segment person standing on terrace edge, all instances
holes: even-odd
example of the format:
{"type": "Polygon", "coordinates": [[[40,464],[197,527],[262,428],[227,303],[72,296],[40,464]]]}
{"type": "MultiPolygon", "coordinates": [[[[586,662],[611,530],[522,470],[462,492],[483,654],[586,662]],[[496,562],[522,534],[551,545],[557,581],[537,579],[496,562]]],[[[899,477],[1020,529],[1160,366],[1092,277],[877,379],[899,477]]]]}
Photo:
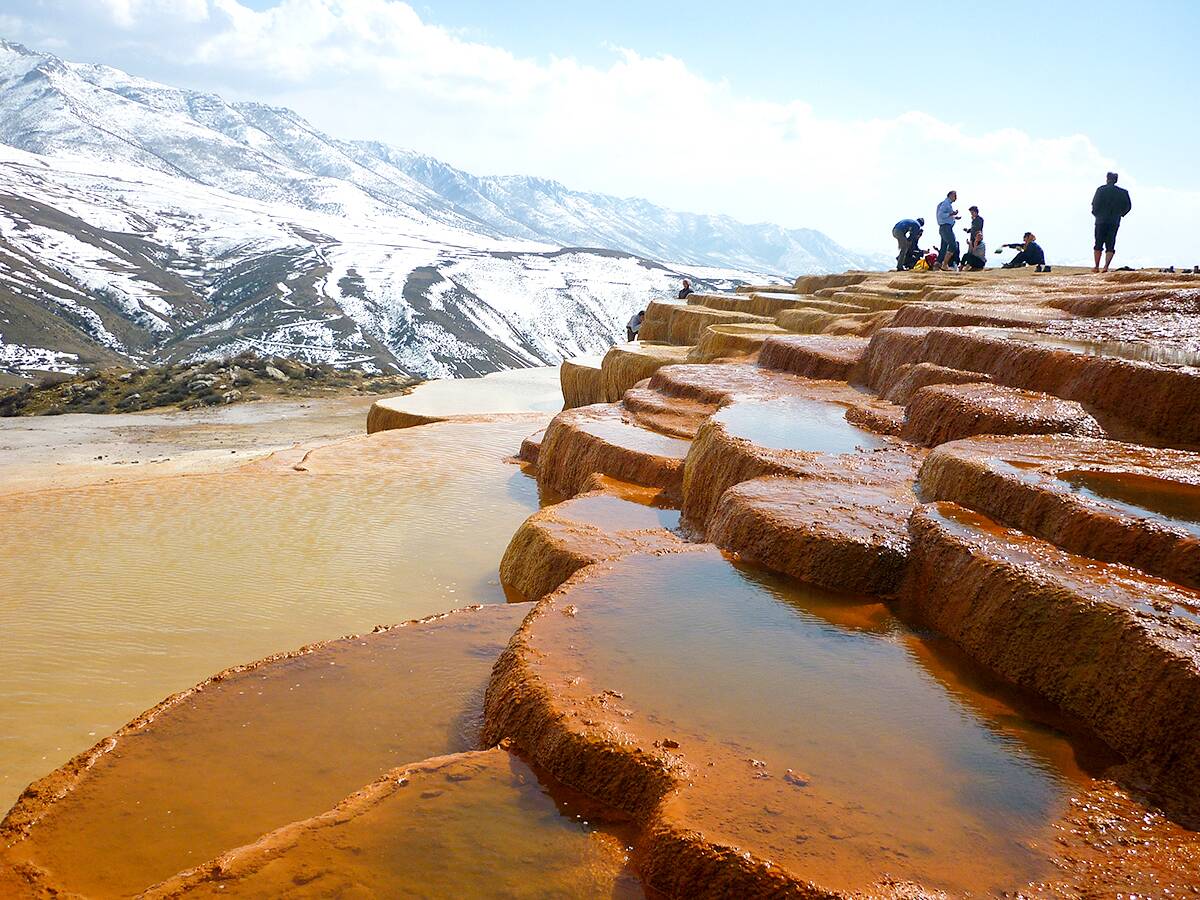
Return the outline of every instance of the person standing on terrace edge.
{"type": "Polygon", "coordinates": [[[1106,177],[1106,183],[1096,190],[1092,203],[1092,213],[1095,218],[1094,267],[1093,272],[1107,272],[1115,254],[1115,246],[1117,234],[1122,219],[1131,209],[1131,200],[1128,191],[1117,186],[1118,174],[1110,171],[1106,177]],[[1102,270],[1100,266],[1102,250],[1106,253],[1102,270]]]}
{"type": "Polygon", "coordinates": [[[683,300],[688,298],[693,292],[691,288],[690,282],[688,279],[684,279],[682,283],[682,288],[678,294],[678,299],[683,300]]]}
{"type": "Polygon", "coordinates": [[[947,261],[956,243],[953,230],[954,222],[961,217],[952,206],[957,199],[957,192],[951,189],[943,201],[938,204],[936,212],[941,242],[937,268],[944,268],[948,265],[947,261]]]}
{"type": "Polygon", "coordinates": [[[897,259],[897,272],[912,268],[915,260],[910,259],[912,252],[917,246],[920,238],[923,233],[924,218],[904,219],[896,223],[892,231],[893,237],[897,240],[899,253],[897,259]]]}

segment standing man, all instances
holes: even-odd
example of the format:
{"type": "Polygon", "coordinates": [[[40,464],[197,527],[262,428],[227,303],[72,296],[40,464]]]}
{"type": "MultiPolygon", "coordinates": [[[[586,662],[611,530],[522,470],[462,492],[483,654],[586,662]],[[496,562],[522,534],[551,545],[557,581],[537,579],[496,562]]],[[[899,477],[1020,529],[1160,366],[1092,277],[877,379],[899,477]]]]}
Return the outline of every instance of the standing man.
{"type": "Polygon", "coordinates": [[[909,259],[912,252],[917,246],[920,238],[923,233],[924,218],[906,219],[897,222],[893,229],[892,234],[898,243],[897,272],[912,268],[914,261],[909,259]]]}
{"type": "Polygon", "coordinates": [[[683,279],[682,283],[682,287],[678,294],[678,299],[683,300],[687,299],[693,292],[691,288],[690,281],[687,279],[683,279]]]}
{"type": "Polygon", "coordinates": [[[957,192],[951,189],[943,201],[938,204],[936,213],[941,242],[937,268],[945,268],[949,265],[947,261],[951,256],[956,242],[953,229],[954,223],[961,217],[952,206],[957,199],[957,192]]]}
{"type": "Polygon", "coordinates": [[[974,247],[978,240],[978,236],[982,233],[984,225],[984,220],[980,215],[978,207],[974,205],[968,208],[971,215],[971,222],[969,227],[963,230],[969,234],[968,247],[974,247]]]}
{"type": "Polygon", "coordinates": [[[1106,177],[1106,183],[1096,190],[1092,203],[1092,213],[1095,219],[1094,272],[1107,272],[1115,254],[1116,237],[1122,219],[1131,209],[1131,200],[1128,191],[1117,186],[1118,174],[1110,171],[1106,177]],[[1102,250],[1106,253],[1102,270],[1100,266],[1102,250]]]}

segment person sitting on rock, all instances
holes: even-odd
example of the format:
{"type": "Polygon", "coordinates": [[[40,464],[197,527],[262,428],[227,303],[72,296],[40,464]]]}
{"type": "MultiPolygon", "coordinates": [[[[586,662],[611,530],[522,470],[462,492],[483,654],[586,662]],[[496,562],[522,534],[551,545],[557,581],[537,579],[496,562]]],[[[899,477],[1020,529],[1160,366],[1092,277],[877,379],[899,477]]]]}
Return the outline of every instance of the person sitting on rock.
{"type": "Polygon", "coordinates": [[[912,268],[916,260],[915,250],[923,233],[924,218],[904,219],[896,223],[892,231],[892,235],[897,241],[899,253],[897,259],[897,271],[904,271],[912,268]]]}
{"type": "Polygon", "coordinates": [[[627,331],[627,340],[631,342],[637,340],[643,322],[645,317],[645,310],[641,310],[633,315],[627,324],[626,333],[627,331]]]}
{"type": "Polygon", "coordinates": [[[1036,241],[1036,236],[1031,232],[1024,232],[1022,244],[1004,244],[1000,249],[1015,249],[1019,251],[1015,257],[1003,266],[1003,268],[1019,268],[1028,265],[1045,266],[1045,255],[1043,250],[1036,241]]]}
{"type": "Polygon", "coordinates": [[[678,294],[678,299],[685,300],[693,293],[689,279],[684,279],[682,283],[682,288],[678,294]]]}
{"type": "Polygon", "coordinates": [[[962,256],[961,269],[974,271],[981,270],[986,266],[986,245],[984,241],[982,229],[973,233],[970,238],[967,252],[962,256]]]}

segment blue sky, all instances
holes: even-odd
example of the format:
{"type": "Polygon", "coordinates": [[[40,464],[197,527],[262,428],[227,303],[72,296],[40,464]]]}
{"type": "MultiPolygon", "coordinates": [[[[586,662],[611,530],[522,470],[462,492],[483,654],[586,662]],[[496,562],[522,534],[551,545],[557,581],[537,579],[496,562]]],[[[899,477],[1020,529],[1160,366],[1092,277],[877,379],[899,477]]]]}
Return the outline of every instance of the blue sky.
{"type": "MultiPolygon", "coordinates": [[[[457,30],[466,37],[533,57],[570,56],[602,66],[612,46],[626,47],[648,56],[669,53],[713,80],[727,80],[744,93],[784,102],[800,96],[828,117],[851,111],[857,116],[884,117],[917,107],[981,132],[1005,124],[1042,134],[1083,133],[1116,157],[1123,167],[1158,173],[1175,186],[1200,189],[1200,0],[1169,2],[1016,2],[951,5],[943,28],[933,20],[935,6],[862,0],[853,3],[765,0],[733,6],[726,2],[633,2],[629,0],[586,2],[452,0],[413,5],[427,20],[457,30]]],[[[270,0],[256,0],[257,9],[276,5],[270,0]]]]}
{"type": "Polygon", "coordinates": [[[1122,254],[1130,262],[1200,263],[1200,172],[1197,168],[1200,2],[955,4],[937,21],[935,7],[862,1],[852,4],[759,1],[734,7],[714,2],[527,2],[346,0],[9,0],[0,16],[0,34],[78,61],[107,63],[167,83],[290,106],[338,137],[378,139],[419,150],[479,173],[537,173],[576,187],[650,199],[678,208],[819,228],[850,247],[884,252],[896,218],[931,214],[948,187],[983,207],[993,246],[1032,228],[1059,262],[1090,257],[1090,195],[1111,165],[1134,194],[1134,213],[1123,232],[1122,254]]]}

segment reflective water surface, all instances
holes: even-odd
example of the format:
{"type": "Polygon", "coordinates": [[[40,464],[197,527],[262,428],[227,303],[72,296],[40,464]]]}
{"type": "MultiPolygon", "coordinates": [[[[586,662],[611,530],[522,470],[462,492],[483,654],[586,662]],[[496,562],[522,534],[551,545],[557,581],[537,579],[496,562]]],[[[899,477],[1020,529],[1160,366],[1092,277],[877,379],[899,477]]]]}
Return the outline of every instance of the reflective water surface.
{"type": "Polygon", "coordinates": [[[526,422],[437,425],[358,438],[311,452],[299,470],[267,462],[228,474],[183,477],[0,497],[0,807],[6,808],[27,783],[53,769],[174,691],[183,690],[218,670],[302,645],[475,603],[504,603],[496,566],[513,532],[538,505],[535,482],[505,460],[539,424],[535,416],[526,422]]]}
{"type": "Polygon", "coordinates": [[[738,401],[720,410],[713,418],[722,424],[729,435],[748,439],[761,446],[778,449],[828,453],[844,453],[893,445],[888,440],[851,424],[845,420],[845,407],[835,403],[799,398],[783,398],[760,401],[738,401]]]}
{"type": "Polygon", "coordinates": [[[715,552],[636,557],[614,564],[612,572],[581,584],[568,595],[574,612],[542,618],[534,643],[545,676],[557,685],[578,676],[583,696],[613,690],[630,714],[627,727],[645,740],[670,738],[696,773],[695,782],[680,794],[671,814],[712,840],[741,847],[828,887],[860,890],[885,874],[953,892],[987,892],[1024,883],[1043,871],[1045,856],[1036,849],[1052,840],[1051,828],[1078,784],[1088,781],[1063,735],[1014,707],[986,678],[906,629],[881,605],[832,595],[732,564],[715,552]]]}
{"type": "Polygon", "coordinates": [[[1135,473],[1078,470],[1059,473],[1058,478],[1067,483],[1073,492],[1112,505],[1133,516],[1160,520],[1165,524],[1184,529],[1200,537],[1200,485],[1188,484],[1135,473]]]}
{"type": "Polygon", "coordinates": [[[1112,357],[1167,366],[1200,366],[1200,353],[1189,349],[1138,341],[1103,341],[1061,337],[1057,335],[1014,329],[988,328],[973,328],[968,330],[989,336],[1035,344],[1053,349],[1062,350],[1083,355],[1112,357]]]}
{"type": "Polygon", "coordinates": [[[526,412],[557,412],[562,408],[563,402],[557,366],[496,372],[479,378],[461,379],[437,379],[420,384],[408,394],[391,402],[393,408],[412,414],[434,417],[526,412]]]}
{"type": "Polygon", "coordinates": [[[589,897],[621,899],[644,896],[628,867],[623,842],[555,803],[526,764],[500,749],[463,755],[408,768],[393,781],[371,787],[368,795],[334,814],[291,828],[240,854],[228,871],[219,876],[193,878],[187,896],[287,897],[503,897],[510,898],[589,897]]]}
{"type": "Polygon", "coordinates": [[[16,850],[53,874],[58,884],[88,896],[128,895],[298,819],[320,814],[398,765],[477,747],[483,695],[493,662],[529,608],[525,606],[485,607],[354,639],[335,641],[309,654],[233,674],[159,711],[148,725],[123,737],[86,772],[78,788],[53,804],[16,850]]]}
{"type": "Polygon", "coordinates": [[[629,531],[664,528],[670,530],[678,527],[681,513],[677,510],[658,508],[607,494],[577,497],[557,505],[554,510],[569,520],[588,524],[607,532],[629,531]]]}

